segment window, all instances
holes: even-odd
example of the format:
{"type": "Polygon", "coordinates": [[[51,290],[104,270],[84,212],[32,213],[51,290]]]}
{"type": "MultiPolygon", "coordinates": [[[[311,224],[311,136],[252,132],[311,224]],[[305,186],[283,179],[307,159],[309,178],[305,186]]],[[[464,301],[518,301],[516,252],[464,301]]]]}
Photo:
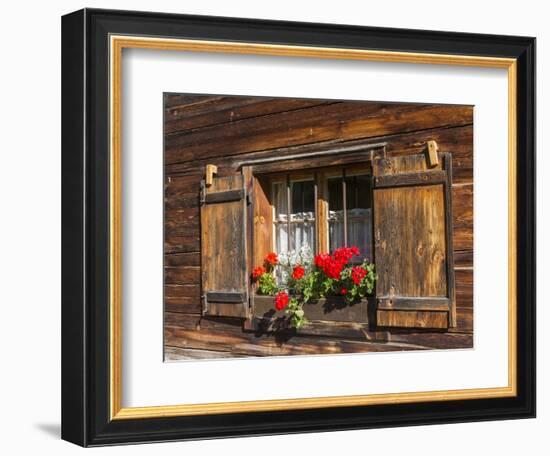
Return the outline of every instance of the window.
{"type": "Polygon", "coordinates": [[[425,154],[413,154],[390,158],[380,157],[349,165],[327,166],[319,159],[312,171],[310,159],[282,161],[275,166],[272,160],[263,166],[254,164],[243,166],[240,174],[217,177],[208,185],[203,181],[201,195],[201,278],[204,315],[238,317],[251,321],[271,319],[274,315],[272,296],[255,296],[250,277],[253,266],[262,264],[268,252],[288,253],[307,246],[315,253],[329,252],[340,246],[358,246],[362,256],[375,263],[378,278],[374,298],[349,307],[331,304],[312,306],[308,310],[310,318],[321,323],[328,321],[402,328],[448,328],[456,325],[456,304],[452,242],[452,166],[450,154],[442,154],[435,164],[430,162],[425,154]]]}

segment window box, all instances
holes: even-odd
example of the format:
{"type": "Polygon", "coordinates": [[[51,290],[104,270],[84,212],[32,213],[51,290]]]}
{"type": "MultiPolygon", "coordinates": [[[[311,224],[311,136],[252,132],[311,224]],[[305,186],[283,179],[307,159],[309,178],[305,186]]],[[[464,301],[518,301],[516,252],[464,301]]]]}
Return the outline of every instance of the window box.
{"type": "MultiPolygon", "coordinates": [[[[352,304],[348,303],[343,297],[337,296],[326,297],[303,305],[308,319],[308,323],[303,327],[295,331],[301,334],[330,335],[357,338],[365,338],[369,325],[369,321],[372,322],[376,311],[374,298],[365,298],[352,304]]],[[[288,320],[285,310],[277,311],[274,307],[274,300],[273,296],[253,295],[253,311],[251,320],[244,325],[247,330],[277,333],[283,333],[289,330],[288,320]]]]}

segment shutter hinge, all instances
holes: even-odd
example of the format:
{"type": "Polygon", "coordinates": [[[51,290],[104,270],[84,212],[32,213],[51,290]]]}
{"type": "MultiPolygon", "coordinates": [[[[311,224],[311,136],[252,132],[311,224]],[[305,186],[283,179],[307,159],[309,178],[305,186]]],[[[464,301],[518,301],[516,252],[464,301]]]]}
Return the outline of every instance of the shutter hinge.
{"type": "Polygon", "coordinates": [[[246,196],[246,203],[247,205],[251,205],[252,203],[252,199],[250,193],[247,193],[246,196]]]}

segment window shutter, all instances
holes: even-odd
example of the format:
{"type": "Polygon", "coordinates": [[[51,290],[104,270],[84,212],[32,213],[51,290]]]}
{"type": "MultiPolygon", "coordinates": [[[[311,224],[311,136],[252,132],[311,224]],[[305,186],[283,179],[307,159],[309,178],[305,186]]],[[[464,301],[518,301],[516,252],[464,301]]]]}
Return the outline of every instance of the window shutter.
{"type": "Polygon", "coordinates": [[[377,325],[387,327],[422,328],[446,328],[456,326],[454,272],[452,244],[452,206],[451,195],[452,173],[451,154],[444,153],[434,160],[432,155],[428,164],[426,156],[422,154],[373,160],[374,188],[374,217],[375,259],[378,277],[376,285],[377,309],[377,325]]]}
{"type": "Polygon", "coordinates": [[[217,316],[248,317],[248,297],[247,236],[247,201],[245,184],[243,174],[224,177],[213,177],[211,185],[207,186],[205,180],[201,184],[201,266],[203,314],[217,316]]]}

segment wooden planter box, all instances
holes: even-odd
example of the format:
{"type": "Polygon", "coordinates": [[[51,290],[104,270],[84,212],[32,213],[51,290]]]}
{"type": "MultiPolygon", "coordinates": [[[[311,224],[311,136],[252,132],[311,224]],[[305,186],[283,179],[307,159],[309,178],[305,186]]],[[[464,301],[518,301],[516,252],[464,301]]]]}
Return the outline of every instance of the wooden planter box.
{"type": "Polygon", "coordinates": [[[345,299],[339,296],[324,298],[304,305],[304,310],[309,323],[298,330],[289,327],[287,315],[284,310],[276,311],[274,307],[274,296],[253,295],[253,317],[245,325],[245,329],[258,332],[292,332],[303,334],[322,335],[357,338],[368,338],[369,321],[373,322],[376,311],[374,298],[365,298],[352,304],[347,303],[345,299]]]}

